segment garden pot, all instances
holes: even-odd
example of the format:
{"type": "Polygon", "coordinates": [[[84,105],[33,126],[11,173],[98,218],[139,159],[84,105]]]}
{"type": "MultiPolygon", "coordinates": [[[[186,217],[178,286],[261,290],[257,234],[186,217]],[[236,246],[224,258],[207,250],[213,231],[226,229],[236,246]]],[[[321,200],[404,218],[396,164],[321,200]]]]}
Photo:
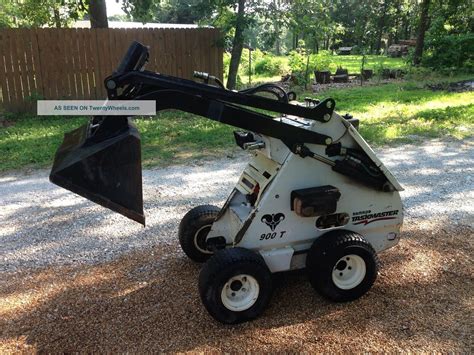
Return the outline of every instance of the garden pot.
{"type": "Polygon", "coordinates": [[[384,79],[389,79],[391,76],[391,70],[389,69],[382,69],[382,73],[381,71],[382,77],[384,79]]]}
{"type": "Polygon", "coordinates": [[[330,82],[330,77],[331,75],[330,71],[314,71],[316,82],[320,84],[326,84],[330,82]]]}
{"type": "Polygon", "coordinates": [[[362,72],[362,76],[364,80],[366,80],[370,79],[373,75],[373,70],[368,69],[364,69],[362,72]]]}

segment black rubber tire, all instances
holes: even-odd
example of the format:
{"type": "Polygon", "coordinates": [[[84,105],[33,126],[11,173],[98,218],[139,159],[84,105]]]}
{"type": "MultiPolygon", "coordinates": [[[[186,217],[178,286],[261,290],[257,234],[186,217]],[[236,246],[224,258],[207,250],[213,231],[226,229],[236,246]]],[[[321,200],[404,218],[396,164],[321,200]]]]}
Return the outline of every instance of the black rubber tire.
{"type": "Polygon", "coordinates": [[[224,249],[219,251],[207,261],[200,272],[199,281],[199,291],[202,302],[210,315],[218,321],[225,324],[236,324],[254,319],[261,315],[266,308],[270,300],[273,291],[272,276],[261,255],[247,249],[235,247],[237,248],[224,249]],[[233,277],[242,274],[250,275],[258,282],[259,290],[256,302],[248,309],[241,311],[234,311],[227,308],[222,301],[221,295],[223,287],[233,277]]]}
{"type": "Polygon", "coordinates": [[[185,254],[192,260],[198,262],[204,262],[210,258],[213,254],[210,252],[207,253],[202,251],[205,249],[205,240],[210,228],[221,209],[212,205],[202,205],[194,208],[187,212],[180,223],[178,233],[180,245],[185,254]],[[201,228],[204,228],[198,235],[197,234],[201,228]],[[201,247],[202,250],[200,250],[196,245],[196,244],[201,247]],[[208,230],[203,227],[209,226],[208,230]],[[195,238],[198,239],[195,244],[195,238]]]}
{"type": "Polygon", "coordinates": [[[372,246],[360,235],[353,232],[341,230],[329,232],[315,240],[307,256],[306,265],[307,271],[311,284],[319,294],[328,299],[338,302],[345,302],[354,300],[360,297],[370,290],[376,279],[378,271],[379,263],[377,255],[372,246]],[[341,289],[333,282],[332,273],[339,260],[346,255],[354,254],[360,256],[365,263],[366,271],[365,275],[361,282],[353,288],[349,289],[341,289]]]}

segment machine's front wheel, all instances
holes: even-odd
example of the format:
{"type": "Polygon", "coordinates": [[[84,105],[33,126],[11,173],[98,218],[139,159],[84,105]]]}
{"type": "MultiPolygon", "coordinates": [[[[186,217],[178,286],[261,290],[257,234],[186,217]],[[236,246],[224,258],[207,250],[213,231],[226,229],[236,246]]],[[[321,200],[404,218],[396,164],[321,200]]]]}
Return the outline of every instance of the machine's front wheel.
{"type": "Polygon", "coordinates": [[[307,256],[306,266],[312,286],[323,296],[334,301],[340,302],[349,301],[359,298],[371,288],[376,279],[378,270],[378,259],[376,253],[370,244],[359,234],[347,231],[340,230],[330,232],[319,238],[314,242],[307,256]]]}
{"type": "Polygon", "coordinates": [[[218,251],[204,266],[199,276],[199,290],[202,302],[211,316],[222,323],[233,324],[251,320],[258,317],[263,312],[270,300],[272,292],[272,282],[271,273],[260,255],[244,248],[231,248],[218,251]]]}
{"type": "Polygon", "coordinates": [[[180,223],[178,232],[180,245],[185,254],[194,261],[199,262],[204,262],[214,253],[206,247],[206,238],[216,217],[220,211],[220,208],[212,205],[201,205],[190,210],[183,218],[180,223]]]}

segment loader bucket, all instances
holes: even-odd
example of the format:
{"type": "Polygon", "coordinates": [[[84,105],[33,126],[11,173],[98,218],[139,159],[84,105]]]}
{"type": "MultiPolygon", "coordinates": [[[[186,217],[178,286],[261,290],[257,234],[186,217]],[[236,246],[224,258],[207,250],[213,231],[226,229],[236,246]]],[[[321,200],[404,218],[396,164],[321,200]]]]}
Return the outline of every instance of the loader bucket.
{"type": "Polygon", "coordinates": [[[143,210],[140,139],[138,131],[129,118],[118,116],[109,116],[105,117],[95,117],[87,124],[75,130],[65,134],[63,143],[56,153],[53,166],[50,175],[50,181],[57,185],[69,190],[90,200],[145,225],[145,219],[143,210]]]}

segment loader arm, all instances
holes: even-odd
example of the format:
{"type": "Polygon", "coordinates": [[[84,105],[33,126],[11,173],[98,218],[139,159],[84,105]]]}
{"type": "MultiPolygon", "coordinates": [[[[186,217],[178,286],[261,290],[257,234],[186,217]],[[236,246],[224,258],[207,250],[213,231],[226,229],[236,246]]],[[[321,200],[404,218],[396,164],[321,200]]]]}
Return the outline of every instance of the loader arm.
{"type": "MultiPolygon", "coordinates": [[[[334,162],[310,151],[304,144],[317,144],[331,149],[335,138],[301,126],[289,124],[283,118],[287,115],[295,116],[323,123],[330,121],[336,102],[330,98],[317,103],[312,107],[291,104],[287,93],[272,83],[239,92],[225,89],[219,80],[213,79],[218,86],[201,83],[142,70],[148,58],[148,48],[137,42],[133,42],[118,68],[114,73],[105,79],[104,83],[110,100],[155,100],[157,111],[168,109],[176,109],[199,115],[223,123],[281,140],[292,152],[301,156],[314,158],[332,165],[334,170],[380,188],[385,182],[385,177],[371,176],[366,166],[372,164],[369,159],[364,163],[363,158],[357,156],[350,160],[346,159],[334,162]],[[276,100],[258,95],[259,92],[272,93],[278,96],[276,100]],[[268,112],[278,113],[278,118],[270,116],[268,112]]],[[[138,131],[128,117],[118,116],[92,117],[88,124],[66,134],[63,143],[56,153],[50,177],[52,182],[114,211],[122,214],[145,225],[143,209],[140,138],[138,131]]],[[[207,82],[212,77],[204,73],[198,73],[199,77],[207,82]]],[[[376,174],[378,168],[372,167],[376,174]]]]}
{"type": "Polygon", "coordinates": [[[156,111],[168,109],[177,109],[205,117],[229,125],[273,137],[282,140],[291,150],[297,143],[308,143],[324,145],[329,145],[332,141],[331,137],[315,132],[289,125],[274,119],[270,116],[218,100],[213,100],[195,95],[173,90],[159,90],[138,96],[136,100],[156,100],[156,111]]]}

